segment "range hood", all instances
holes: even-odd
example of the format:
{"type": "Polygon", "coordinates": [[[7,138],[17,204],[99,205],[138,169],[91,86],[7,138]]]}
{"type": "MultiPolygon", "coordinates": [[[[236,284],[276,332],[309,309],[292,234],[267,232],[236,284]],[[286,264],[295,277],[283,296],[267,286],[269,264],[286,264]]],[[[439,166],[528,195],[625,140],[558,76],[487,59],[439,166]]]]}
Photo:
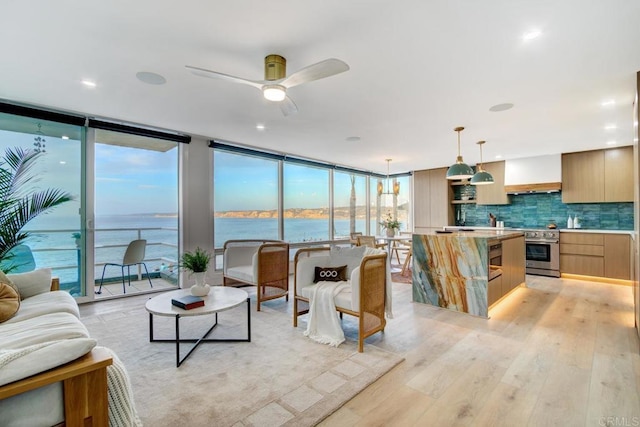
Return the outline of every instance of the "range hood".
{"type": "Polygon", "coordinates": [[[561,190],[561,154],[548,155],[515,159],[505,161],[505,191],[509,194],[521,194],[538,193],[557,192],[561,190]]]}

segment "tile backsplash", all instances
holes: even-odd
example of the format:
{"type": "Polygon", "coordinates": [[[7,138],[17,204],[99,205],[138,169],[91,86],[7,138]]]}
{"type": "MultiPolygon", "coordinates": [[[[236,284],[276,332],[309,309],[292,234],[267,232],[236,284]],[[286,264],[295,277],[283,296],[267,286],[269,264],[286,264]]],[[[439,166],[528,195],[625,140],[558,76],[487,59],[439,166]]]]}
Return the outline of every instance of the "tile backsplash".
{"type": "MultiPolygon", "coordinates": [[[[489,226],[489,213],[495,215],[499,221],[504,221],[505,227],[520,228],[544,228],[551,222],[557,224],[558,228],[567,228],[567,220],[569,216],[577,216],[583,229],[624,230],[632,230],[634,225],[633,214],[633,203],[592,203],[566,204],[562,203],[561,193],[539,193],[541,194],[511,195],[511,205],[485,205],[465,204],[455,205],[455,211],[454,216],[456,225],[479,226],[489,226]]],[[[465,186],[456,190],[456,198],[459,199],[462,195],[474,197],[474,191],[465,186]]]]}

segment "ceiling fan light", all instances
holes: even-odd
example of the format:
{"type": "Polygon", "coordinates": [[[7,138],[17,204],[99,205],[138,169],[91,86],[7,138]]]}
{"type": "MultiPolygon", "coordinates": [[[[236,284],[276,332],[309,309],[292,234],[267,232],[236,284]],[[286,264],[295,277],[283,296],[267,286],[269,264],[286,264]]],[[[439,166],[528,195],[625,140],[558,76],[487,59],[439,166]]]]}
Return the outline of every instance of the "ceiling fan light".
{"type": "Polygon", "coordinates": [[[267,85],[263,87],[263,95],[265,99],[276,102],[285,100],[286,95],[286,90],[284,86],[280,85],[267,85]]]}

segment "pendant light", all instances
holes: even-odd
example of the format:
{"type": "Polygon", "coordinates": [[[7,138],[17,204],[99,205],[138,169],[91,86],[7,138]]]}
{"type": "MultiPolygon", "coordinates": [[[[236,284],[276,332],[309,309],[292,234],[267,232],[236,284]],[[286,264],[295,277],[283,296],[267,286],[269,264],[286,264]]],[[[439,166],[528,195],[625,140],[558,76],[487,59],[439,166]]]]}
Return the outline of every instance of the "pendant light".
{"type": "Polygon", "coordinates": [[[478,141],[477,143],[480,147],[480,162],[477,168],[477,172],[472,176],[470,183],[473,185],[483,185],[494,184],[494,180],[491,174],[485,171],[482,166],[482,145],[487,141],[478,141]]]}
{"type": "Polygon", "coordinates": [[[386,187],[386,191],[384,191],[384,187],[382,182],[378,182],[377,191],[379,196],[384,195],[393,195],[397,196],[400,191],[400,183],[396,181],[393,184],[393,189],[391,192],[389,189],[389,184],[390,180],[389,173],[389,166],[392,159],[385,159],[387,163],[387,168],[386,187]]]}
{"type": "Polygon", "coordinates": [[[456,163],[449,167],[446,174],[446,178],[450,180],[459,179],[466,179],[471,178],[474,174],[472,168],[463,162],[463,158],[460,154],[460,133],[465,127],[457,127],[453,130],[458,133],[458,154],[457,158],[456,163]]]}

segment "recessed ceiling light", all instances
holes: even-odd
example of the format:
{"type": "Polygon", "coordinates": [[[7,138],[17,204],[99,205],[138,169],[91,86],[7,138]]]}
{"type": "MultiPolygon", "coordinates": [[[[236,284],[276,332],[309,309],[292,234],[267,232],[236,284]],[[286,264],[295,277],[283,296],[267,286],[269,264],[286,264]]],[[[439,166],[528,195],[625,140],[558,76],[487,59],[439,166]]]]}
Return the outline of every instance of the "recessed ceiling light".
{"type": "Polygon", "coordinates": [[[66,164],[66,161],[60,161],[59,164],[64,165],[66,164]]]}
{"type": "Polygon", "coordinates": [[[66,135],[62,135],[61,138],[61,139],[66,140],[70,139],[68,138],[70,137],[66,135]]]}
{"type": "Polygon", "coordinates": [[[606,130],[613,130],[617,129],[617,126],[614,124],[608,124],[603,128],[606,130]]]}
{"type": "Polygon", "coordinates": [[[257,130],[262,131],[266,129],[264,128],[266,128],[264,124],[257,124],[256,127],[257,130]]]}
{"type": "Polygon", "coordinates": [[[490,111],[495,112],[499,112],[508,110],[514,107],[514,104],[510,103],[501,103],[503,104],[498,104],[493,106],[489,108],[490,111]]]}
{"type": "Polygon", "coordinates": [[[89,80],[84,79],[83,81],[82,79],[82,84],[86,86],[92,88],[94,88],[98,85],[94,82],[89,80]]]}
{"type": "Polygon", "coordinates": [[[601,103],[601,106],[606,107],[615,105],[615,100],[611,100],[606,100],[601,103]]]}
{"type": "Polygon", "coordinates": [[[166,83],[166,79],[162,76],[158,74],[151,72],[136,72],[136,77],[141,81],[148,84],[161,85],[166,83]]]}
{"type": "Polygon", "coordinates": [[[605,143],[608,145],[616,145],[616,141],[612,140],[608,141],[605,143]]]}
{"type": "Polygon", "coordinates": [[[537,38],[542,34],[541,31],[536,29],[537,30],[532,30],[523,34],[521,38],[525,41],[529,41],[537,38]]]}
{"type": "Polygon", "coordinates": [[[497,159],[501,159],[502,157],[503,156],[499,154],[494,157],[497,159]]]}
{"type": "Polygon", "coordinates": [[[358,136],[350,136],[346,138],[346,141],[353,142],[357,142],[361,140],[362,139],[358,136]]]}

